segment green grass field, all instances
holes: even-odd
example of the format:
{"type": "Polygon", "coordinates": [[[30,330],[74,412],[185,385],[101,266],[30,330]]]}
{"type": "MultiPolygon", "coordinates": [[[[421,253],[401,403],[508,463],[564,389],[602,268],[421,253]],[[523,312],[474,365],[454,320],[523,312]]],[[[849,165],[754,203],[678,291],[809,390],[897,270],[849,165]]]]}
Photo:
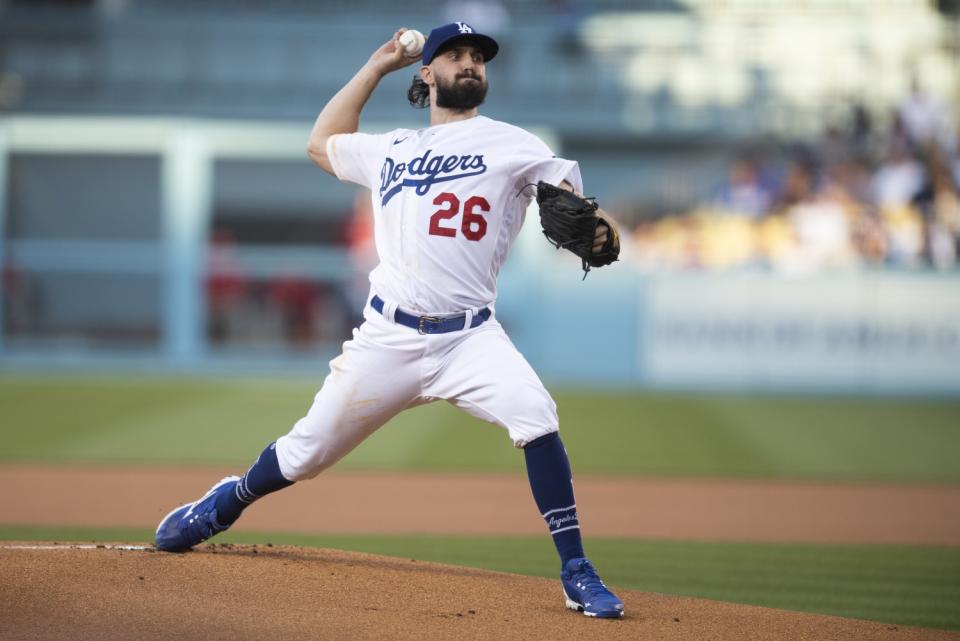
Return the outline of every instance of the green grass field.
{"type": "MultiPolygon", "coordinates": [[[[960,400],[945,400],[625,393],[603,395],[555,391],[565,442],[577,474],[658,475],[949,483],[960,483],[960,400]]],[[[87,462],[102,464],[196,465],[227,464],[246,466],[267,442],[282,434],[306,411],[320,381],[128,377],[29,377],[0,375],[0,461],[87,462]]],[[[610,585],[914,625],[960,629],[960,548],[727,544],[590,539],[588,550],[610,585]]],[[[340,468],[424,471],[522,471],[523,459],[500,429],[472,419],[442,402],[398,416],[342,462],[340,468]]],[[[553,577],[556,561],[549,538],[509,538],[253,535],[231,532],[222,541],[283,543],[341,548],[553,577]]],[[[150,541],[153,532],[134,530],[0,528],[0,539],[150,541]]]]}
{"type": "MultiPolygon", "coordinates": [[[[577,474],[662,475],[959,483],[960,469],[956,456],[960,448],[960,400],[890,400],[869,398],[762,397],[629,393],[603,395],[556,391],[563,437],[577,474]]],[[[0,405],[3,423],[0,460],[83,461],[110,463],[203,464],[218,463],[247,465],[269,441],[286,432],[307,410],[320,381],[273,381],[89,377],[39,378],[0,376],[0,405]]],[[[522,459],[501,429],[472,418],[441,401],[399,415],[340,463],[340,468],[406,470],[521,471],[522,459]]]]}

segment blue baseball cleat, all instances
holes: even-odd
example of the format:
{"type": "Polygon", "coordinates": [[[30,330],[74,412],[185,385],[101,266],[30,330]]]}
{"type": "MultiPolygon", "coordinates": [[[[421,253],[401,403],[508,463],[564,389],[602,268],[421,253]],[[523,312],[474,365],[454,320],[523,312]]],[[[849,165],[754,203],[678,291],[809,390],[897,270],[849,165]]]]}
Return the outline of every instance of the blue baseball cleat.
{"type": "Polygon", "coordinates": [[[240,477],[236,476],[231,476],[223,479],[215,485],[199,500],[180,506],[169,513],[158,526],[155,537],[155,545],[158,550],[173,552],[183,552],[219,533],[228,529],[231,524],[221,525],[217,521],[216,503],[218,496],[226,492],[233,492],[240,477]]]}
{"type": "Polygon", "coordinates": [[[566,599],[566,607],[572,610],[582,611],[585,616],[603,618],[621,618],[624,614],[624,603],[606,588],[592,564],[585,558],[574,558],[567,562],[561,573],[561,579],[566,599]]]}

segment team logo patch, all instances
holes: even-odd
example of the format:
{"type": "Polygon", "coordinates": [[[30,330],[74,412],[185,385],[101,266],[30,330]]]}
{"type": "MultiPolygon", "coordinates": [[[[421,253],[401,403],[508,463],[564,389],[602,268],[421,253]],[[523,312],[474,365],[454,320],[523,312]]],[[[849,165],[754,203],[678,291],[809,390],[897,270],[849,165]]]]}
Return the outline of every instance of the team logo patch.
{"type": "Polygon", "coordinates": [[[474,29],[467,24],[463,22],[458,21],[456,23],[458,27],[460,33],[464,34],[473,33],[474,29]]]}
{"type": "Polygon", "coordinates": [[[386,206],[390,199],[405,187],[414,187],[417,195],[424,196],[434,184],[485,173],[487,168],[482,154],[446,155],[432,155],[432,150],[427,150],[424,154],[405,162],[398,162],[387,156],[381,170],[381,183],[379,191],[382,206],[386,206]]]}

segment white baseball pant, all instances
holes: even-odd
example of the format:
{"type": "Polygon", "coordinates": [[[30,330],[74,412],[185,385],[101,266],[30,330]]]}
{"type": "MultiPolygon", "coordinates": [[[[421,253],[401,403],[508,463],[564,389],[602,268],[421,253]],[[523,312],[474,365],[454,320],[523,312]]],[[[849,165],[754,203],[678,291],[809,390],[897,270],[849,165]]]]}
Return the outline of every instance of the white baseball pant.
{"type": "Polygon", "coordinates": [[[310,479],[334,464],[400,411],[440,399],[446,400],[476,417],[504,427],[517,448],[559,428],[555,403],[532,368],[514,346],[494,316],[475,328],[441,334],[422,335],[416,330],[387,319],[368,305],[364,313],[366,322],[353,331],[353,339],[344,343],[342,354],[330,362],[330,371],[307,414],[297,422],[289,433],[277,440],[276,450],[281,473],[290,481],[310,479]]]}

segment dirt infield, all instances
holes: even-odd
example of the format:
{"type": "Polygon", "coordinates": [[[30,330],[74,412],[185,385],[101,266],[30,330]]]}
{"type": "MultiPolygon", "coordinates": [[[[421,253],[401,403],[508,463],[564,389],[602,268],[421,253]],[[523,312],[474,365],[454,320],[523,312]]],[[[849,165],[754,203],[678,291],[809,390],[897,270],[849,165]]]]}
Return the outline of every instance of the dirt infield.
{"type": "Polygon", "coordinates": [[[616,641],[620,639],[793,641],[797,639],[931,641],[960,640],[960,633],[909,627],[640,592],[620,591],[628,613],[623,620],[592,620],[565,609],[556,581],[416,561],[329,550],[272,547],[207,545],[186,555],[107,548],[50,547],[43,549],[12,549],[11,544],[0,544],[0,605],[0,639],[106,641],[117,639],[198,641],[286,639],[344,640],[565,639],[616,641]]]}
{"type": "MultiPolygon", "coordinates": [[[[754,542],[841,543],[960,545],[960,487],[924,485],[901,486],[802,482],[577,477],[576,485],[581,521],[587,536],[754,542]]],[[[545,533],[545,528],[535,509],[526,478],[518,475],[353,473],[332,471],[308,482],[298,484],[252,506],[235,527],[235,531],[349,533],[510,535],[545,533]]],[[[206,469],[148,469],[0,464],[0,487],[17,489],[0,493],[0,525],[154,527],[171,508],[197,497],[222,476],[238,470],[206,469]]]]}
{"type": "MultiPolygon", "coordinates": [[[[916,628],[663,595],[618,590],[629,613],[622,621],[595,621],[564,609],[558,581],[338,551],[262,546],[207,545],[185,555],[99,546],[0,543],[0,639],[102,641],[117,639],[243,640],[248,639],[504,639],[726,639],[776,641],[801,639],[862,640],[960,640],[960,633],[916,628]]],[[[903,486],[715,480],[587,478],[576,479],[581,516],[588,536],[749,541],[960,545],[960,488],[945,486],[903,486]]],[[[545,534],[523,476],[458,474],[453,475],[334,472],[294,486],[251,507],[235,531],[343,533],[545,534]]],[[[212,469],[148,469],[0,464],[0,486],[11,490],[0,494],[0,525],[153,527],[171,508],[195,497],[230,470],[212,469]]]]}

